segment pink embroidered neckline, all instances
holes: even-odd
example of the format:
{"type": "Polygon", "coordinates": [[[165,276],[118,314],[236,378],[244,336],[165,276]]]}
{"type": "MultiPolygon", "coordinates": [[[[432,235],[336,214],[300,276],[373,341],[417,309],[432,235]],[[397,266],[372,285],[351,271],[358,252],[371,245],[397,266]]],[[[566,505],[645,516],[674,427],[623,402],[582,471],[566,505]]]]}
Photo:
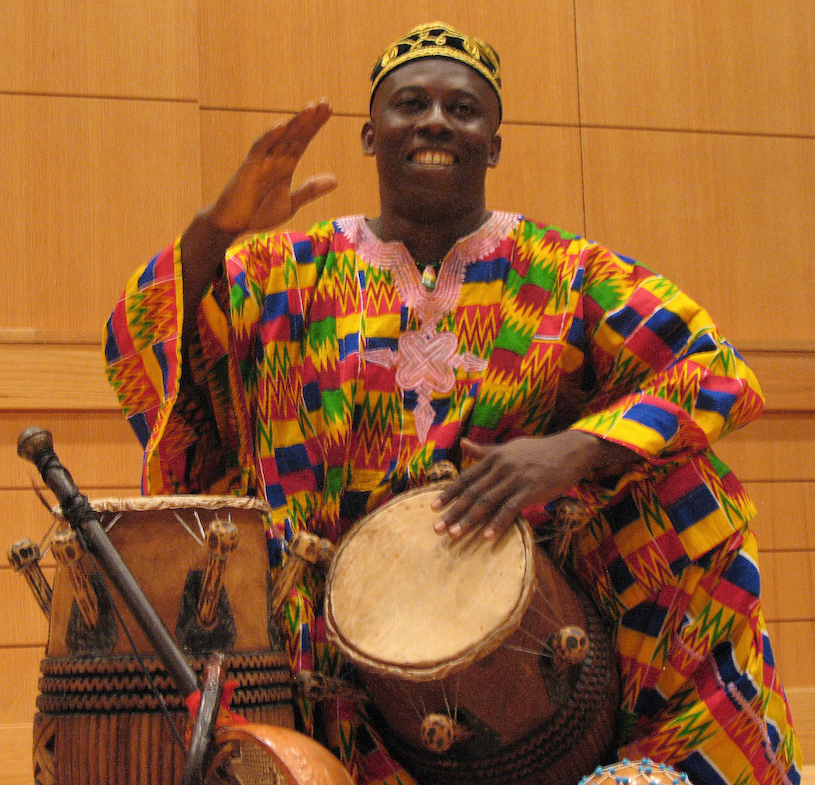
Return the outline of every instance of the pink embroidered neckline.
{"type": "Polygon", "coordinates": [[[438,330],[440,322],[452,310],[459,298],[467,266],[492,254],[520,220],[520,215],[504,212],[493,212],[484,224],[471,234],[457,241],[442,262],[435,287],[432,291],[423,285],[417,266],[402,242],[383,242],[370,230],[364,216],[347,217],[336,221],[340,231],[355,245],[357,254],[371,266],[391,270],[395,287],[402,301],[413,310],[421,328],[417,331],[405,331],[399,336],[397,351],[383,348],[363,351],[366,361],[385,367],[396,368],[396,383],[404,391],[415,391],[418,400],[413,411],[416,435],[420,444],[425,443],[435,415],[432,405],[433,394],[447,395],[453,390],[455,383],[455,368],[462,367],[473,373],[487,368],[487,361],[469,352],[458,353],[459,340],[453,332],[438,330]]]}
{"type": "Polygon", "coordinates": [[[395,286],[402,300],[416,315],[423,334],[430,335],[436,332],[439,323],[458,301],[468,265],[488,257],[508,235],[520,220],[520,214],[494,210],[487,220],[471,234],[459,239],[446,255],[439,270],[436,286],[432,291],[423,285],[418,267],[403,243],[396,241],[383,242],[371,231],[364,216],[353,216],[340,219],[336,222],[340,230],[356,247],[357,252],[369,265],[392,271],[395,286]]]}

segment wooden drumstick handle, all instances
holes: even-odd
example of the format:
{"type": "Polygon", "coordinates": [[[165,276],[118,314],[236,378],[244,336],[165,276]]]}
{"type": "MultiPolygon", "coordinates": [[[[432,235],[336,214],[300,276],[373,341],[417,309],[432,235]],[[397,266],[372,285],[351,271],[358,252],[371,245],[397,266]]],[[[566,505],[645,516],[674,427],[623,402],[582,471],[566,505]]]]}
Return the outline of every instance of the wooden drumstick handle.
{"type": "Polygon", "coordinates": [[[52,588],[45,577],[39,563],[41,556],[39,546],[29,539],[23,539],[13,544],[8,553],[8,560],[15,571],[22,573],[32,592],[37,602],[47,619],[50,619],[50,614],[52,598],[52,588]]]}
{"type": "Polygon", "coordinates": [[[51,543],[52,549],[56,559],[67,571],[73,590],[78,609],[87,628],[91,630],[96,627],[99,617],[99,611],[97,595],[80,561],[84,553],[76,533],[72,530],[63,530],[54,534],[51,543]]]}
{"type": "Polygon", "coordinates": [[[238,529],[233,523],[216,519],[210,524],[207,534],[207,546],[209,550],[209,555],[203,578],[198,602],[196,619],[202,628],[211,629],[216,623],[218,616],[218,604],[223,584],[227,560],[230,554],[237,548],[239,537],[238,529]]]}
{"type": "Polygon", "coordinates": [[[307,532],[301,531],[294,534],[288,544],[289,556],[275,585],[272,595],[271,604],[272,613],[275,617],[282,609],[286,602],[292,589],[302,578],[308,566],[317,566],[323,569],[327,569],[334,557],[336,550],[335,546],[329,541],[307,532]]]}

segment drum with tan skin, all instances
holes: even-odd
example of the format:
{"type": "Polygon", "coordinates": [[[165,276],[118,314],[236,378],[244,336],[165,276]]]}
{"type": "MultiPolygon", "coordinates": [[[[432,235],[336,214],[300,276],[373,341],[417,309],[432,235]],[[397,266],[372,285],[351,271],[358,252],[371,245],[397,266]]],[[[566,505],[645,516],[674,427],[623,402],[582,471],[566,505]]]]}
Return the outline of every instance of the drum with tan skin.
{"type": "Polygon", "coordinates": [[[402,494],[359,522],[344,539],[333,562],[326,588],[326,618],[330,640],[358,669],[380,719],[379,728],[396,757],[423,783],[574,783],[601,762],[612,742],[618,699],[616,668],[608,634],[594,608],[534,542],[528,524],[519,521],[497,542],[487,541],[477,533],[458,541],[436,533],[433,527],[441,513],[429,509],[440,488],[431,486],[402,494]]]}
{"type": "MultiPolygon", "coordinates": [[[[48,644],[42,670],[35,728],[35,778],[39,785],[125,785],[170,785],[179,781],[186,755],[159,706],[164,701],[178,733],[182,736],[189,718],[182,697],[124,603],[79,549],[67,528],[57,539],[65,555],[54,579],[48,644]]],[[[271,615],[271,583],[264,520],[266,505],[258,500],[229,497],[177,496],[97,500],[91,502],[108,536],[193,667],[200,672],[208,652],[224,652],[227,678],[238,681],[231,707],[250,721],[291,728],[294,723],[290,673],[286,655],[271,615]]]]}

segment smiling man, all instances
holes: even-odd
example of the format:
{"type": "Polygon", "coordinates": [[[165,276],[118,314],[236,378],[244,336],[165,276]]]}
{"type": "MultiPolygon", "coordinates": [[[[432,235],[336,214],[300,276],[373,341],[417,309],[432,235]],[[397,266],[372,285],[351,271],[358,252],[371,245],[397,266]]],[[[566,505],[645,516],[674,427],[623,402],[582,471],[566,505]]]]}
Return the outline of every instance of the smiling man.
{"type": "MultiPolygon", "coordinates": [[[[270,549],[276,562],[284,540],[303,528],[337,541],[356,521],[394,495],[423,482],[434,463],[450,459],[463,470],[436,503],[447,506],[437,532],[455,540],[471,530],[495,540],[522,511],[537,526],[552,529],[551,502],[567,494],[583,501],[589,521],[567,541],[567,561],[612,626],[622,686],[616,755],[655,758],[686,770],[696,783],[798,783],[800,754],[761,613],[755,540],[747,524],[756,511],[738,481],[709,449],[718,438],[760,414],[763,399],[754,376],[703,310],[663,277],[592,242],[511,212],[486,209],[485,176],[499,162],[502,84],[498,57],[489,45],[438,22],[417,27],[385,51],[372,72],[370,116],[361,133],[362,152],[377,159],[381,211],[378,217],[352,216],[318,224],[305,233],[268,234],[302,205],[335,187],[332,175],[318,176],[292,190],[292,174],[305,149],[331,114],[322,101],[261,136],[215,203],[201,211],[177,242],[136,273],[109,320],[106,351],[111,381],[145,450],[143,486],[146,493],[239,493],[265,497],[272,508],[270,549]]],[[[411,782],[352,709],[334,699],[300,708],[307,730],[321,717],[321,732],[360,782],[411,782]]],[[[319,579],[293,589],[287,613],[293,669],[331,669],[337,661],[325,643],[319,579]]]]}

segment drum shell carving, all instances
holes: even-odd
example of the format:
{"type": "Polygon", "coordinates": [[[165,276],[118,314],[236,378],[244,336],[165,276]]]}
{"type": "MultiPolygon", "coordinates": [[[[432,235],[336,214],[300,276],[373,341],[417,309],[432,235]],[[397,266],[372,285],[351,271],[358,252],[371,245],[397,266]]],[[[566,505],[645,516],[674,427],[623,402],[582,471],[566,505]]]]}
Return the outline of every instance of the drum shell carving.
{"type": "Polygon", "coordinates": [[[341,544],[329,575],[326,598],[326,617],[330,640],[356,666],[380,717],[380,729],[397,758],[424,783],[556,783],[578,779],[598,764],[610,746],[618,701],[616,667],[608,633],[594,608],[533,541],[528,525],[520,521],[496,546],[475,535],[456,544],[432,530],[437,515],[428,508],[439,489],[427,488],[401,495],[360,521],[341,544]],[[572,625],[590,631],[590,657],[560,677],[547,671],[546,640],[561,627],[572,625]],[[475,735],[441,754],[422,749],[421,716],[444,712],[470,726],[475,735]],[[382,640],[378,626],[392,618],[407,620],[402,630],[394,621],[394,640],[382,640]],[[405,650],[425,653],[408,662],[401,656],[398,637],[406,639],[405,650]],[[446,640],[457,635],[458,623],[469,628],[461,631],[461,642],[446,640]],[[438,582],[438,598],[425,584],[438,582]],[[493,596],[503,608],[487,608],[493,596]],[[447,562],[461,559],[462,571],[447,562]],[[374,632],[365,631],[366,617],[374,632]],[[416,621],[416,613],[431,617],[416,621]],[[481,620],[477,609],[486,609],[481,620]]]}
{"type": "MultiPolygon", "coordinates": [[[[92,500],[110,539],[194,669],[200,673],[209,650],[223,651],[228,678],[237,682],[231,708],[251,721],[294,727],[290,672],[282,641],[270,616],[271,581],[264,518],[267,507],[259,500],[230,497],[174,496],[92,500]],[[198,588],[209,556],[204,536],[211,520],[230,520],[238,529],[240,542],[228,559],[219,606],[228,618],[219,620],[213,630],[196,629],[195,614],[198,588]]],[[[78,625],[70,583],[62,567],[56,571],[46,658],[42,662],[35,731],[35,780],[41,785],[89,785],[93,783],[155,785],[179,782],[185,758],[159,709],[163,699],[173,722],[182,732],[188,718],[184,700],[153,653],[148,640],[112,587],[108,592],[86,556],[81,561],[92,581],[101,590],[100,608],[106,608],[105,630],[98,634],[78,625]],[[121,615],[140,656],[136,656],[111,607],[121,615]]]]}

